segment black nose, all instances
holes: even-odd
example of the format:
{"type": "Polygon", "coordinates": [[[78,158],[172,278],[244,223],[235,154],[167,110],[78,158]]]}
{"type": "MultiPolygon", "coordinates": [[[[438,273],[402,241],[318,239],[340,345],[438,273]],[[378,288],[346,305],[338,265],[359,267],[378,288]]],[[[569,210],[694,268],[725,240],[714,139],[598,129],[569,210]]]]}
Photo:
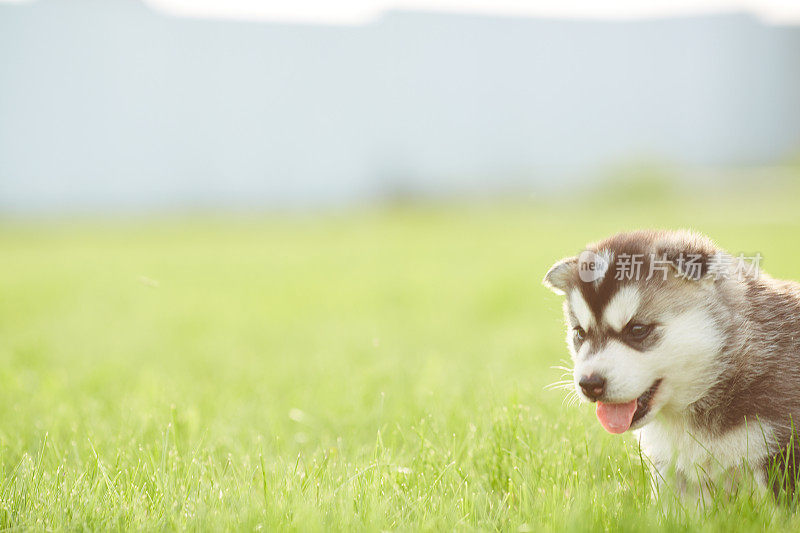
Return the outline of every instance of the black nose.
{"type": "Polygon", "coordinates": [[[595,401],[603,395],[606,382],[605,378],[596,374],[590,374],[592,375],[582,377],[579,382],[579,385],[584,393],[591,401],[595,401]]]}

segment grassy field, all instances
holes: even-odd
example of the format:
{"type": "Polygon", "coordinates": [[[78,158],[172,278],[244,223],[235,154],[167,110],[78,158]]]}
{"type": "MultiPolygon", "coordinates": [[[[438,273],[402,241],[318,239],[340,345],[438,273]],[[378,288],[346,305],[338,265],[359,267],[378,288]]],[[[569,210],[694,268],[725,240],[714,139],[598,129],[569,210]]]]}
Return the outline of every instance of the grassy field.
{"type": "Polygon", "coordinates": [[[800,524],[791,511],[749,494],[698,503],[650,499],[647,475],[632,437],[605,434],[588,405],[566,405],[563,392],[544,388],[560,378],[567,360],[559,300],[539,284],[550,263],[613,231],[642,227],[690,227],[706,232],[732,252],[761,252],[771,274],[800,279],[800,217],[794,189],[756,195],[668,197],[644,203],[638,195],[615,197],[594,206],[586,200],[558,205],[536,202],[480,206],[414,207],[307,216],[158,218],[140,220],[3,222],[0,232],[0,525],[7,529],[328,529],[403,530],[496,529],[508,531],[577,530],[793,530],[800,524]]]}

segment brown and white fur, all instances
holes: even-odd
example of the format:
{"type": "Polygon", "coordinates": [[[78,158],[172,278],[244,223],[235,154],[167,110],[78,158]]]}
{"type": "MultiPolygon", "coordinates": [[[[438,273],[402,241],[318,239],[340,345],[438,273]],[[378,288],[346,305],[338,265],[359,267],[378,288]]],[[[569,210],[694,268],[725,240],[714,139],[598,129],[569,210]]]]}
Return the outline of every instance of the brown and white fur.
{"type": "Polygon", "coordinates": [[[639,399],[630,430],[634,431],[656,471],[656,480],[674,479],[677,488],[702,487],[698,474],[741,473],[743,469],[753,471],[760,486],[793,489],[796,437],[792,439],[793,420],[800,421],[800,284],[773,279],[762,273],[756,277],[733,275],[734,258],[705,237],[691,232],[640,231],[618,234],[586,248],[609,261],[607,269],[595,281],[583,281],[579,275],[580,260],[575,256],[558,261],[546,274],[544,284],[565,297],[564,310],[568,328],[567,341],[574,363],[574,384],[581,399],[615,404],[639,399]],[[619,279],[619,256],[641,254],[645,259],[638,279],[619,279]],[[649,275],[651,258],[662,258],[671,271],[669,275],[649,275]],[[606,380],[602,388],[581,388],[581,380],[592,374],[606,380]],[[788,484],[767,474],[776,461],[779,469],[788,468],[788,484]],[[684,257],[691,255],[699,258],[700,271],[687,272],[684,257]],[[602,393],[595,397],[587,396],[586,390],[602,393]]]}

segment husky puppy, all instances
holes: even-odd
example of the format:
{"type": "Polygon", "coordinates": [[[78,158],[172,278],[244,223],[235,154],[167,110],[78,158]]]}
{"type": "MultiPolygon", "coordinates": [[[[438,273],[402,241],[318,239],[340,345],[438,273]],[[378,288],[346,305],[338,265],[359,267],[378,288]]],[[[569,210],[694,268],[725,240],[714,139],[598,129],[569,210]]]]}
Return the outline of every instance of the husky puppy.
{"type": "Polygon", "coordinates": [[[688,232],[638,231],[616,235],[590,246],[579,256],[560,260],[545,274],[544,285],[565,297],[564,310],[567,327],[567,343],[574,362],[573,382],[580,399],[596,403],[596,415],[603,427],[611,433],[635,432],[653,467],[657,484],[668,478],[684,493],[688,487],[701,488],[705,482],[698,474],[754,472],[760,486],[791,490],[796,480],[794,423],[800,423],[800,284],[773,279],[721,249],[706,237],[688,232]]]}

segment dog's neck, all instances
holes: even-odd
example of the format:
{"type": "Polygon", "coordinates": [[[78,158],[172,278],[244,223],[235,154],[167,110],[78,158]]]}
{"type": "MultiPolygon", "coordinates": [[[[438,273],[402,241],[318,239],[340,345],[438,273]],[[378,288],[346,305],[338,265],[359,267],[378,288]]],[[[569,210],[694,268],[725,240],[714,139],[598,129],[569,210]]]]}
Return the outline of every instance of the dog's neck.
{"type": "MultiPolygon", "coordinates": [[[[768,424],[781,434],[792,425],[787,415],[800,416],[800,392],[791,387],[794,380],[786,379],[787,375],[800,374],[800,299],[786,298],[787,287],[785,283],[766,277],[739,283],[731,288],[726,306],[727,312],[720,316],[726,332],[726,343],[719,356],[720,365],[710,387],[698,400],[689,405],[683,416],[685,426],[712,435],[722,435],[745,424],[768,424]]],[[[800,296],[800,286],[794,285],[794,289],[800,296]]]]}

